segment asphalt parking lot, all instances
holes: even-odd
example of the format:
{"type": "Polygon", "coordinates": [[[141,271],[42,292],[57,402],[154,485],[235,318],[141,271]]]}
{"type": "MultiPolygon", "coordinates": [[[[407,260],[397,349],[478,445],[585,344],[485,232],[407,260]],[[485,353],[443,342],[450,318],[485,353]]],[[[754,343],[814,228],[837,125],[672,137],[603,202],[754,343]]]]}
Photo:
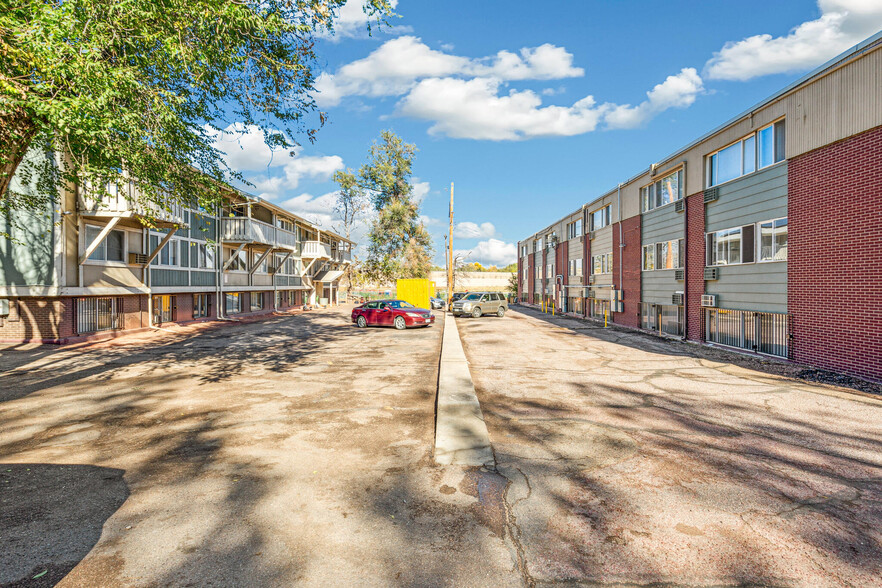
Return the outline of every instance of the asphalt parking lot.
{"type": "Polygon", "coordinates": [[[512,482],[507,492],[509,519],[526,585],[725,586],[882,586],[882,402],[879,398],[745,368],[723,360],[707,359],[695,347],[634,333],[603,329],[595,324],[568,318],[551,318],[520,306],[504,318],[456,319],[495,452],[499,473],[512,482]]]}
{"type": "Polygon", "coordinates": [[[377,328],[359,329],[349,323],[349,307],[213,328],[189,327],[70,349],[43,346],[3,347],[0,356],[0,585],[27,586],[360,586],[502,585],[518,583],[505,542],[499,487],[488,495],[475,472],[435,467],[432,459],[434,404],[443,318],[434,327],[401,331],[377,328]]]}

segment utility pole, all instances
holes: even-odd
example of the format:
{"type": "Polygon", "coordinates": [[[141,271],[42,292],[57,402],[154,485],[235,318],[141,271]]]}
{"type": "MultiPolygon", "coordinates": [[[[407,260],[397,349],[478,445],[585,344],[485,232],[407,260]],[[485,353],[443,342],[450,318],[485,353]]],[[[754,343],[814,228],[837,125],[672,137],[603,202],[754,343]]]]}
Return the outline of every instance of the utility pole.
{"type": "Polygon", "coordinates": [[[448,259],[447,277],[448,291],[447,299],[448,309],[452,301],[453,289],[453,277],[454,269],[453,265],[454,261],[453,252],[453,209],[454,187],[454,183],[451,181],[450,192],[449,220],[448,259]]]}

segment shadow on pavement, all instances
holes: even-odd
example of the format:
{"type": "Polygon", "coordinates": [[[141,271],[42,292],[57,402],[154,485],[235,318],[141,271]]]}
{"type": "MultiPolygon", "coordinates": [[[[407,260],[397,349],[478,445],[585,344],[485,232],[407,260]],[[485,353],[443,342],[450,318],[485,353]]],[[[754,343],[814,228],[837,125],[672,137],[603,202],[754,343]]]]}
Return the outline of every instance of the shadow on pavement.
{"type": "Polygon", "coordinates": [[[99,540],[104,524],[128,498],[129,492],[122,470],[88,465],[62,464],[0,464],[0,559],[0,585],[9,587],[28,586],[53,586],[63,578],[86,556],[99,540]]]}

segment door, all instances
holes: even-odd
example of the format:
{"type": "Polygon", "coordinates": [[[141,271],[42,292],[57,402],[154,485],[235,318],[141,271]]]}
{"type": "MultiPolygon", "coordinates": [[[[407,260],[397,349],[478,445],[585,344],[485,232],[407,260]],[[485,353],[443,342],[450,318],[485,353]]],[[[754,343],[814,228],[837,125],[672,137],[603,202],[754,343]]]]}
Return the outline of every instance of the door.
{"type": "Polygon", "coordinates": [[[394,313],[391,307],[386,303],[380,303],[378,310],[376,312],[377,320],[377,324],[386,326],[393,325],[394,313]]]}
{"type": "Polygon", "coordinates": [[[363,314],[367,321],[368,325],[372,325],[377,324],[377,309],[378,303],[374,302],[369,302],[364,305],[363,314]]]}

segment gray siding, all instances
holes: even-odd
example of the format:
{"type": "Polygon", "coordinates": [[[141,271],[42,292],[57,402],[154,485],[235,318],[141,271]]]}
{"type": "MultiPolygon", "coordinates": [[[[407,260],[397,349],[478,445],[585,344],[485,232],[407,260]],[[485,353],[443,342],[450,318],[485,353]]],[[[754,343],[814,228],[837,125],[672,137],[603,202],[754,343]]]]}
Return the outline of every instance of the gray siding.
{"type": "Polygon", "coordinates": [[[724,266],[720,267],[720,280],[705,282],[705,293],[718,295],[717,306],[724,309],[787,313],[787,262],[774,262],[724,266]]]}
{"type": "Polygon", "coordinates": [[[710,232],[781,217],[787,217],[787,162],[779,164],[719,186],[719,200],[706,204],[706,230],[710,232]]]}
{"type": "Polygon", "coordinates": [[[652,271],[642,272],[641,281],[641,301],[644,302],[662,305],[672,305],[672,295],[676,292],[684,292],[684,282],[675,280],[675,270],[658,270],[652,271]]]}
{"type": "MultiPolygon", "coordinates": [[[[37,212],[26,210],[19,210],[8,217],[4,214],[0,214],[0,235],[8,235],[12,238],[0,237],[0,286],[53,286],[55,268],[53,247],[58,237],[59,228],[53,223],[51,203],[47,203],[44,209],[37,212]]],[[[16,173],[11,182],[9,190],[25,194],[37,194],[38,174],[34,174],[29,183],[23,183],[20,175],[16,173]]],[[[26,157],[39,166],[41,155],[31,151],[26,157]]]]}
{"type": "Polygon", "coordinates": [[[677,214],[674,203],[660,208],[644,213],[641,222],[641,244],[647,244],[683,238],[684,234],[685,212],[677,214]]]}
{"type": "Polygon", "coordinates": [[[156,287],[165,286],[189,286],[189,271],[185,270],[165,269],[152,269],[151,276],[151,285],[156,287]]]}

